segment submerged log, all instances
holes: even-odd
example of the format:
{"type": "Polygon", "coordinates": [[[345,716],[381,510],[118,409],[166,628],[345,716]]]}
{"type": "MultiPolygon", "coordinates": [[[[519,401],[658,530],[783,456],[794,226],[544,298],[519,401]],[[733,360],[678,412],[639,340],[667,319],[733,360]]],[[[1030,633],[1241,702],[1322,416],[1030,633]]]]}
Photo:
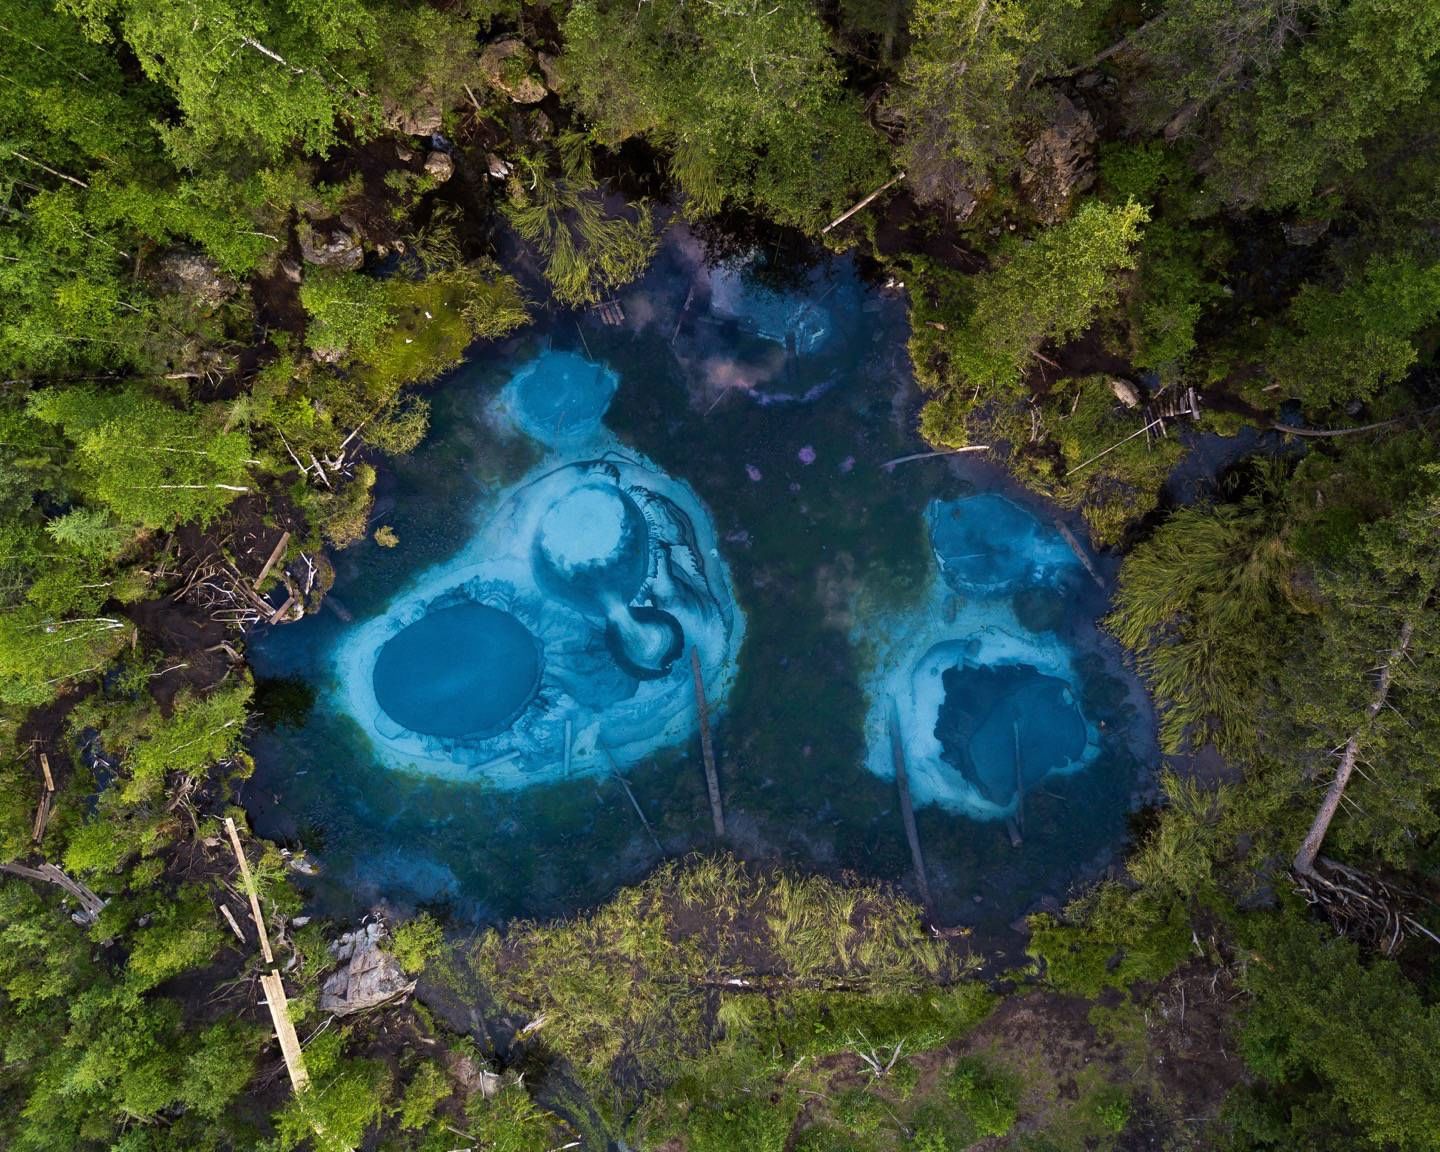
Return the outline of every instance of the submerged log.
{"type": "Polygon", "coordinates": [[[701,738],[702,753],[715,835],[722,839],[725,834],[725,824],[706,701],[698,647],[691,646],[691,666],[701,738]]]}
{"type": "Polygon", "coordinates": [[[1054,521],[1055,526],[1087,571],[1098,587],[1103,590],[1105,585],[1102,577],[1082,544],[1069,527],[1057,517],[1054,521]]]}
{"type": "Polygon", "coordinates": [[[890,706],[888,725],[890,732],[892,756],[903,823],[916,874],[917,886],[927,911],[932,907],[932,901],[908,784],[908,776],[896,705],[892,698],[890,706]]]}

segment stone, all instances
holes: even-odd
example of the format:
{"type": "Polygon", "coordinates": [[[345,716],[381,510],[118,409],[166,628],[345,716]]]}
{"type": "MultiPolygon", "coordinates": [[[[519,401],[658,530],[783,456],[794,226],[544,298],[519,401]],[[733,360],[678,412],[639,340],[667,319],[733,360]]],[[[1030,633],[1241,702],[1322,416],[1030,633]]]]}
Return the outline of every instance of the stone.
{"type": "Polygon", "coordinates": [[[1314,245],[1328,232],[1331,222],[1328,217],[1300,219],[1282,225],[1282,230],[1288,245],[1294,247],[1308,247],[1314,245]]]}
{"type": "Polygon", "coordinates": [[[1118,378],[1109,378],[1108,386],[1116,398],[1129,409],[1137,408],[1143,403],[1142,398],[1137,388],[1128,381],[1118,378]]]}
{"type": "Polygon", "coordinates": [[[1097,135],[1092,116],[1063,96],[1058,96],[1052,121],[1027,147],[1021,166],[1021,189],[1043,223],[1054,224],[1064,217],[1073,198],[1090,187],[1095,181],[1094,151],[1097,135]]]}
{"type": "Polygon", "coordinates": [[[533,68],[536,62],[533,53],[517,38],[504,38],[486,46],[480,57],[479,66],[490,85],[518,104],[534,104],[544,99],[549,92],[541,79],[534,75],[533,68]]]}
{"type": "Polygon", "coordinates": [[[299,284],[302,279],[302,269],[300,264],[292,258],[287,256],[280,260],[278,266],[281,275],[289,282],[299,284]]]}
{"type": "Polygon", "coordinates": [[[364,262],[365,254],[358,227],[344,216],[334,223],[319,223],[303,218],[296,227],[302,256],[305,262],[321,267],[356,271],[364,262]]]}
{"type": "Polygon", "coordinates": [[[431,87],[427,84],[420,89],[412,106],[403,106],[387,101],[383,109],[384,122],[387,128],[412,136],[429,136],[442,128],[444,109],[431,87]]]}
{"type": "Polygon", "coordinates": [[[440,151],[432,151],[427,156],[424,162],[424,171],[438,182],[442,183],[449,180],[454,172],[454,162],[450,154],[440,151]]]}
{"type": "Polygon", "coordinates": [[[213,261],[198,251],[190,248],[179,248],[167,252],[158,259],[157,280],[165,290],[185,297],[208,311],[220,306],[237,291],[237,285],[221,273],[213,261]]]}
{"type": "Polygon", "coordinates": [[[408,977],[393,956],[383,949],[382,942],[386,935],[384,925],[376,919],[358,930],[343,935],[330,946],[331,954],[340,966],[323,981],[318,1002],[319,1010],[341,1016],[351,1014],[395,1000],[412,993],[417,983],[408,977]]]}
{"type": "Polygon", "coordinates": [[[557,57],[543,51],[537,53],[536,57],[538,66],[545,80],[546,85],[553,91],[558,91],[562,86],[562,78],[557,67],[557,57]]]}
{"type": "Polygon", "coordinates": [[[507,179],[511,171],[511,166],[504,160],[494,153],[486,153],[486,162],[489,175],[493,178],[502,180],[507,179]]]}

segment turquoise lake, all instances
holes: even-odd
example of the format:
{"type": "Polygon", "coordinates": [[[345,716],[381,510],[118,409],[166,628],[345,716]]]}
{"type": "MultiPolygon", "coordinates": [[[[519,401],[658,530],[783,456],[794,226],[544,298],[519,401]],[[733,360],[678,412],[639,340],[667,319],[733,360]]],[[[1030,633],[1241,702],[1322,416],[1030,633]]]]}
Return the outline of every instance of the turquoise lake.
{"type": "Polygon", "coordinates": [[[698,676],[711,714],[730,850],[744,857],[915,885],[893,772],[897,746],[905,759],[938,922],[997,927],[1098,873],[1125,843],[1128,815],[1153,785],[1154,720],[1144,693],[1096,622],[1108,600],[1056,529],[1057,509],[1015,487],[998,468],[964,456],[886,463],[926,450],[912,432],[919,401],[908,366],[904,298],[863,281],[851,261],[712,263],[691,233],[674,228],[646,278],[619,295],[625,323],[611,327],[592,314],[544,312],[517,339],[477,349],[468,364],[431,390],[432,433],[414,454],[383,466],[372,525],[390,525],[399,546],[363,542],[337,555],[334,609],[255,637],[251,647],[264,726],[251,743],[258,767],[241,796],[259,832],[309,852],[319,874],[306,882],[317,905],[343,915],[386,902],[433,908],[460,924],[573,913],[645,874],[661,857],[715,848],[694,703],[698,676]]]}

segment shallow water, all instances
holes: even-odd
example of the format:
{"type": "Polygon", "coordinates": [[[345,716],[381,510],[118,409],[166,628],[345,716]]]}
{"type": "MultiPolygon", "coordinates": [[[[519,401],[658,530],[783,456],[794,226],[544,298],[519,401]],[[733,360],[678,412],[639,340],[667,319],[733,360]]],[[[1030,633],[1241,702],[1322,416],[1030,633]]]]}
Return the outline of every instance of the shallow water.
{"type": "Polygon", "coordinates": [[[339,555],[334,596],[355,619],[328,612],[259,637],[252,649],[271,726],[255,739],[257,771],[242,797],[260,831],[310,849],[322,871],[312,890],[321,907],[344,914],[379,900],[433,904],[469,920],[568,913],[643,875],[661,856],[714,844],[699,750],[690,650],[697,654],[715,733],[731,848],[746,855],[911,882],[893,775],[896,743],[906,758],[938,919],[1002,924],[1102,866],[1124,838],[1127,813],[1153,754],[1153,719],[1139,687],[1093,624],[1106,602],[1053,526],[1054,511],[1012,487],[994,468],[953,458],[880,466],[916,450],[903,301],[861,283],[849,261],[830,261],[782,280],[734,265],[708,270],[697,242],[675,229],[647,277],[620,297],[627,321],[616,329],[574,314],[545,315],[518,339],[488,348],[433,392],[433,433],[422,448],[384,473],[375,516],[400,538],[392,550],[367,541],[339,555]],[[297,716],[285,677],[313,688],[314,706],[297,716]]]}

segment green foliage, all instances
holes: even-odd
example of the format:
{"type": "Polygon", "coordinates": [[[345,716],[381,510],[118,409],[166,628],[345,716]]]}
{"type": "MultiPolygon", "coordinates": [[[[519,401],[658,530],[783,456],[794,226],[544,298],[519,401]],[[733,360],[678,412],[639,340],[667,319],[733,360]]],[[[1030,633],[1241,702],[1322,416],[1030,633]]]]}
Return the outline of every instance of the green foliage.
{"type": "Polygon", "coordinates": [[[1276,209],[1308,205],[1327,194],[1324,183],[1360,168],[1365,163],[1365,146],[1385,129],[1390,118],[1418,102],[1433,81],[1432,59],[1440,43],[1440,9],[1429,3],[1414,5],[1388,0],[1356,0],[1349,4],[1320,8],[1302,44],[1278,57],[1259,82],[1223,105],[1222,132],[1210,181],[1227,202],[1276,209]]]}
{"type": "Polygon", "coordinates": [[[422,972],[429,961],[439,956],[444,949],[444,934],[440,925],[431,914],[423,912],[397,926],[392,933],[390,950],[405,971],[414,974],[422,972]]]}
{"type": "Polygon", "coordinates": [[[499,1152],[547,1152],[565,1142],[565,1130],[557,1117],[538,1106],[521,1083],[507,1079],[498,1094],[489,1099],[478,1093],[472,1100],[468,1109],[469,1131],[482,1147],[499,1152]]]}
{"type": "MultiPolygon", "coordinates": [[[[1342,1106],[1361,1141],[1374,1146],[1407,1150],[1433,1149],[1440,1126],[1440,1084],[1435,1063],[1428,1056],[1440,1042],[1440,1009],[1424,1003],[1393,961],[1379,958],[1365,963],[1355,945],[1289,913],[1254,924],[1254,957],[1245,969],[1244,983],[1253,998],[1245,1019],[1241,1048],[1252,1069],[1272,1085],[1313,1075],[1318,1081],[1315,1098],[1331,1097],[1342,1106]]],[[[1294,1119],[1303,1124],[1307,1105],[1297,1102],[1294,1119]]]]}
{"type": "Polygon", "coordinates": [[[1160,735],[1167,751],[1213,738],[1223,752],[1249,746],[1255,738],[1255,723],[1267,685],[1273,675],[1297,597],[1291,584],[1294,566],[1285,519],[1282,474],[1271,471],[1256,491],[1237,503],[1180,508],[1125,560],[1109,626],[1123,643],[1137,653],[1139,668],[1164,708],[1160,735]]]}
{"type": "Polygon", "coordinates": [[[453,1094],[455,1087],[441,1066],[428,1061],[421,1064],[407,1084],[399,1106],[398,1118],[399,1128],[407,1131],[427,1128],[433,1120],[437,1106],[453,1094]]]}
{"type": "Polygon", "coordinates": [[[569,134],[559,140],[560,172],[552,175],[544,161],[531,157],[522,158],[521,171],[509,178],[506,216],[519,235],[539,250],[545,260],[545,274],[558,301],[571,307],[598,303],[641,275],[658,246],[652,212],[643,201],[630,206],[635,218],[607,211],[603,189],[593,177],[587,146],[579,135],[569,134]]]}
{"type": "Polygon", "coordinates": [[[888,112],[905,126],[899,161],[919,199],[949,204],[965,191],[983,191],[1019,166],[1025,120],[1046,114],[1050,102],[1035,83],[1039,76],[1063,70],[1069,62],[1085,55],[1093,41],[1094,8],[1076,0],[1037,3],[919,0],[909,16],[912,46],[903,63],[899,84],[889,101],[888,112]]]}
{"type": "Polygon", "coordinates": [[[565,94],[594,123],[597,140],[609,146],[642,134],[669,151],[671,172],[684,189],[694,213],[711,214],[728,203],[757,210],[779,222],[815,231],[847,205],[857,192],[885,179],[878,141],[866,123],[858,100],[844,90],[825,27],[808,4],[795,0],[758,8],[686,4],[665,0],[639,7],[610,0],[579,0],[563,19],[565,50],[560,59],[565,94]]]}
{"type": "MultiPolygon", "coordinates": [[[[967,293],[973,303],[963,324],[939,340],[937,352],[944,362],[939,371],[916,369],[923,383],[940,394],[930,405],[952,413],[970,408],[982,394],[986,400],[1018,394],[1033,358],[1047,341],[1064,341],[1080,334],[1100,310],[1114,303],[1118,294],[1118,273],[1134,267],[1146,209],[1132,202],[1116,208],[1091,200],[1071,218],[1030,241],[1006,240],[1001,249],[995,270],[976,276],[967,293]]],[[[927,429],[940,431],[953,417],[926,412],[927,429]]]]}
{"type": "Polygon", "coordinates": [[[1415,342],[1418,333],[1440,316],[1440,263],[1424,266],[1409,258],[1383,259],[1376,257],[1368,261],[1363,275],[1334,290],[1305,283],[1289,307],[1288,322],[1273,335],[1265,356],[1272,376],[1288,395],[1302,400],[1309,409],[1321,410],[1357,400],[1370,401],[1383,386],[1401,379],[1419,357],[1415,342]]]}
{"type": "Polygon", "coordinates": [[[1044,403],[1044,427],[1059,450],[1064,474],[1056,482],[1041,473],[1033,478],[1036,485],[1051,493],[1062,505],[1081,509],[1096,544],[1108,547],[1120,543],[1127,529],[1155,506],[1168,477],[1185,450],[1179,439],[1141,436],[1146,418],[1142,409],[1129,409],[1116,398],[1105,377],[1091,377],[1063,383],[1054,388],[1044,403]]]}
{"type": "Polygon", "coordinates": [[[318,1152],[346,1152],[360,1144],[365,1135],[382,1117],[391,1084],[389,1074],[382,1063],[366,1060],[342,1059],[335,1070],[317,1078],[310,1089],[291,1097],[275,1117],[281,1152],[289,1152],[307,1141],[318,1152]]]}
{"type": "Polygon", "coordinates": [[[210,521],[239,494],[248,491],[251,446],[243,434],[217,427],[206,411],[184,412],[135,388],[115,393],[74,387],[40,391],[31,398],[30,411],[39,420],[58,427],[76,446],[76,480],[81,493],[106,507],[119,521],[156,529],[170,529],[187,520],[210,521]]]}
{"type": "Polygon", "coordinates": [[[1013,1127],[1018,1117],[1018,1095],[1016,1086],[1010,1077],[999,1072],[979,1058],[969,1057],[958,1062],[948,1077],[947,1091],[953,1101],[963,1107],[981,1138],[1006,1136],[1013,1127]]]}
{"type": "Polygon", "coordinates": [[[137,991],[146,991],[178,974],[207,963],[225,943],[226,937],[212,903],[202,893],[191,893],[176,900],[168,900],[149,915],[147,925],[135,933],[127,966],[127,979],[137,991]]]}
{"type": "Polygon", "coordinates": [[[1105,988],[1124,989],[1137,980],[1160,980],[1184,960],[1190,949],[1190,924],[1182,904],[1145,893],[1134,894],[1107,883],[1068,908],[1065,923],[1045,913],[1031,917],[1030,955],[1043,965],[1045,981],[1061,991],[1091,998],[1098,997],[1105,988]]]}

